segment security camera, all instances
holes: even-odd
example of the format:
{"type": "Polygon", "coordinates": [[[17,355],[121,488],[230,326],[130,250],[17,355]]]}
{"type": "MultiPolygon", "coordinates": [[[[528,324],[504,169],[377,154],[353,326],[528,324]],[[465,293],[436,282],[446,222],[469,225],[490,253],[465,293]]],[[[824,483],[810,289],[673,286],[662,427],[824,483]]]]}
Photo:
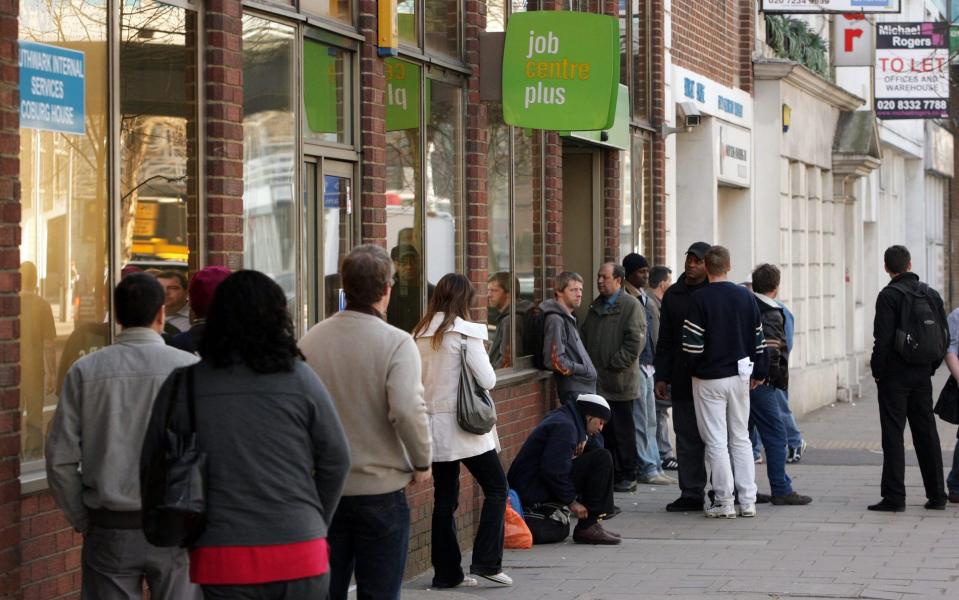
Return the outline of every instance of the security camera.
{"type": "Polygon", "coordinates": [[[701,114],[697,106],[692,102],[687,101],[679,103],[680,112],[682,113],[684,124],[687,129],[700,125],[701,121],[701,114]]]}

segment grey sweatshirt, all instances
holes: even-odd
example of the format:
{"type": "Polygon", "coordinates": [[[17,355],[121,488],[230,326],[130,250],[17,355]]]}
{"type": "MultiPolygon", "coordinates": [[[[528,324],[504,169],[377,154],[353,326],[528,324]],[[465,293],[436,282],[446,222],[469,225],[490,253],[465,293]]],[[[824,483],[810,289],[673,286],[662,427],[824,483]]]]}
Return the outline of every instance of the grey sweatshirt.
{"type": "MultiPolygon", "coordinates": [[[[339,501],[350,462],[348,443],[328,392],[304,361],[296,360],[293,372],[257,373],[242,364],[216,368],[204,361],[194,368],[197,444],[207,459],[206,491],[207,524],[195,546],[256,546],[293,543],[326,537],[328,525],[339,501]]],[[[141,470],[145,471],[157,453],[164,451],[165,419],[169,403],[174,400],[174,377],[180,377],[180,386],[175,400],[173,426],[180,432],[188,429],[186,377],[178,374],[168,380],[159,392],[142,450],[141,470]]],[[[156,490],[146,489],[146,498],[157,498],[156,490]]]]}
{"type": "Polygon", "coordinates": [[[558,392],[595,393],[597,376],[596,371],[581,340],[574,315],[569,314],[556,300],[547,300],[540,305],[544,320],[544,339],[543,362],[553,370],[558,392]]]}
{"type": "Polygon", "coordinates": [[[385,494],[403,489],[411,480],[414,469],[425,470],[431,466],[432,454],[430,429],[421,376],[422,371],[420,354],[410,334],[390,325],[376,316],[349,310],[334,315],[310,329],[298,343],[308,362],[330,392],[350,443],[352,464],[344,492],[346,496],[385,494]]]}
{"type": "Polygon", "coordinates": [[[46,466],[49,485],[55,500],[75,529],[83,533],[89,526],[88,509],[106,509],[114,511],[140,511],[139,460],[141,446],[158,390],[173,370],[197,362],[197,356],[167,346],[159,334],[149,328],[128,328],[119,333],[114,344],[79,359],[66,375],[59,404],[51,425],[46,447],[46,466]]]}

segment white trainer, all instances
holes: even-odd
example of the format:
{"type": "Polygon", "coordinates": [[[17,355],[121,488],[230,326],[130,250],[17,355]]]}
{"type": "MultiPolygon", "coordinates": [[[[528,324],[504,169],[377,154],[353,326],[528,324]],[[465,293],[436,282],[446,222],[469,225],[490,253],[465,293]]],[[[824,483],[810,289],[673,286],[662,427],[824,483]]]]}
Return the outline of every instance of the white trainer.
{"type": "Polygon", "coordinates": [[[742,517],[747,518],[755,517],[757,513],[755,504],[747,504],[745,505],[738,505],[737,510],[738,516],[742,517]]]}
{"type": "Polygon", "coordinates": [[[717,518],[736,519],[736,511],[732,505],[714,505],[704,510],[705,517],[710,518],[717,518]]]}
{"type": "Polygon", "coordinates": [[[513,586],[513,580],[507,575],[503,572],[500,573],[492,575],[488,575],[478,574],[478,576],[488,580],[494,583],[504,586],[513,586]]]}

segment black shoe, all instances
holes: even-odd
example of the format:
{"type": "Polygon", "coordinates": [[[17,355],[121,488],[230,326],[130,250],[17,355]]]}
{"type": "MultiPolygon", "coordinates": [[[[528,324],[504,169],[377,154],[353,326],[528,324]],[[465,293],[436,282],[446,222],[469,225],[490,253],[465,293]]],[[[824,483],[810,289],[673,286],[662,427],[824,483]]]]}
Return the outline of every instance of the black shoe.
{"type": "Polygon", "coordinates": [[[614,484],[614,491],[622,493],[631,492],[635,491],[637,487],[637,481],[625,479],[618,482],[614,484]]]}
{"type": "Polygon", "coordinates": [[[942,500],[929,500],[924,504],[924,508],[930,510],[945,510],[946,502],[943,498],[942,500]]]}
{"type": "Polygon", "coordinates": [[[765,494],[761,493],[757,493],[756,498],[756,504],[766,504],[771,502],[772,496],[765,494]]]}
{"type": "Polygon", "coordinates": [[[666,512],[697,512],[703,510],[703,500],[686,496],[682,496],[666,506],[666,512]]]}
{"type": "Polygon", "coordinates": [[[895,504],[883,498],[878,504],[870,505],[866,508],[871,511],[886,512],[905,512],[905,505],[895,504]]]}
{"type": "Polygon", "coordinates": [[[788,495],[780,496],[770,496],[770,502],[774,505],[806,505],[812,503],[812,497],[801,495],[794,491],[788,495]]]}

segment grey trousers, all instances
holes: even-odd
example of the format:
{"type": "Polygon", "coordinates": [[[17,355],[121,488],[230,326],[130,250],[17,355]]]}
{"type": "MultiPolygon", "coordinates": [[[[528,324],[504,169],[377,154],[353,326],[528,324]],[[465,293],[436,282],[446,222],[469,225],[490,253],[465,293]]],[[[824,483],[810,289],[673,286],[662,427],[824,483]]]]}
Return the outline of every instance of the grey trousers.
{"type": "Polygon", "coordinates": [[[659,449],[660,459],[664,460],[668,457],[673,457],[673,449],[670,441],[669,426],[668,420],[670,407],[657,405],[656,409],[657,423],[657,440],[659,449]]]}
{"type": "Polygon", "coordinates": [[[151,600],[198,600],[202,598],[200,588],[189,582],[189,558],[186,550],[179,548],[161,548],[150,545],[141,530],[125,529],[109,529],[92,526],[85,535],[82,550],[82,600],[141,600],[143,596],[143,584],[145,580],[149,588],[151,600]]]}

